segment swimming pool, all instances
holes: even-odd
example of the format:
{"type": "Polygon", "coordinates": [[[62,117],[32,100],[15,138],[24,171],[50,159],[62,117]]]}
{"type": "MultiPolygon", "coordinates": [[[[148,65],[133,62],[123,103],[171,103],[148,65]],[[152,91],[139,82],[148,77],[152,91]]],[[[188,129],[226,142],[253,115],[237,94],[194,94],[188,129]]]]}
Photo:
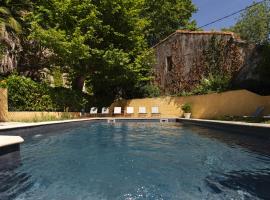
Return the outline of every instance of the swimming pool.
{"type": "Polygon", "coordinates": [[[266,140],[193,126],[185,126],[179,123],[118,123],[112,124],[96,122],[80,123],[70,128],[45,132],[37,132],[24,136],[25,142],[21,147],[21,156],[13,155],[12,164],[8,165],[4,160],[0,161],[0,200],[7,200],[14,199],[19,200],[64,200],[127,199],[131,200],[136,199],[232,199],[270,199],[270,141],[266,140]]]}

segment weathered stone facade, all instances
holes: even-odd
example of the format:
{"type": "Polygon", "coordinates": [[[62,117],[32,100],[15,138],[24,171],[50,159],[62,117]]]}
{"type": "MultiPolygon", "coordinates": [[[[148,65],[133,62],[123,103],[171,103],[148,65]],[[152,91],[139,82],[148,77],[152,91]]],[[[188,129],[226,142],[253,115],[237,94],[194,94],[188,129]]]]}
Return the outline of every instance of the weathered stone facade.
{"type": "Polygon", "coordinates": [[[154,46],[157,62],[154,69],[155,77],[155,82],[165,94],[176,94],[185,91],[190,91],[200,83],[201,79],[209,73],[210,64],[212,61],[212,65],[220,65],[216,67],[220,70],[220,73],[226,72],[233,75],[237,73],[244,65],[247,58],[254,47],[240,40],[234,33],[228,32],[216,32],[194,31],[177,31],[167,38],[154,46]]]}

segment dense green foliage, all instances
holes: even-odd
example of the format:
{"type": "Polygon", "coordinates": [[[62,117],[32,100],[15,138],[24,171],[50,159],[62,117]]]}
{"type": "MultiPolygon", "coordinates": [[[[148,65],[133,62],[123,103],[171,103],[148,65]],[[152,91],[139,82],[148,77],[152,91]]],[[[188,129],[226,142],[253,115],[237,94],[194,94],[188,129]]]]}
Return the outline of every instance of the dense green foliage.
{"type": "Polygon", "coordinates": [[[246,88],[250,90],[264,95],[269,94],[270,90],[270,83],[269,79],[270,75],[270,61],[269,57],[270,53],[270,49],[269,44],[270,40],[270,1],[265,1],[258,4],[254,3],[253,6],[248,9],[244,12],[242,14],[236,25],[228,29],[237,33],[243,39],[247,41],[252,43],[256,43],[256,48],[255,50],[257,54],[256,56],[258,65],[256,67],[252,72],[255,78],[246,80],[241,83],[241,87],[246,88]]]}
{"type": "Polygon", "coordinates": [[[231,30],[237,33],[241,36],[241,38],[251,42],[260,43],[264,42],[268,40],[269,40],[270,30],[270,3],[269,1],[265,1],[265,2],[258,4],[253,7],[251,7],[244,12],[242,14],[240,18],[234,27],[231,28],[231,30]]]}
{"type": "Polygon", "coordinates": [[[31,31],[30,38],[37,41],[45,47],[49,49],[55,54],[54,58],[57,65],[68,67],[70,75],[72,75],[73,89],[82,89],[84,81],[86,81],[93,94],[99,99],[111,101],[118,98],[129,98],[145,96],[154,91],[148,91],[151,78],[151,68],[154,62],[153,55],[148,46],[156,42],[178,28],[189,28],[194,27],[194,22],[189,21],[192,14],[196,9],[190,0],[172,1],[167,1],[164,5],[164,1],[142,0],[138,1],[130,0],[120,0],[116,1],[104,0],[83,1],[55,0],[51,0],[48,2],[38,1],[34,5],[34,9],[31,14],[27,19],[31,22],[31,31]]]}
{"type": "MultiPolygon", "coordinates": [[[[21,26],[18,20],[18,16],[21,15],[17,12],[20,11],[17,9],[15,9],[19,7],[14,7],[14,1],[12,4],[11,1],[5,0],[2,1],[4,2],[1,2],[0,11],[0,27],[1,27],[0,31],[2,35],[6,30],[17,33],[20,33],[22,30],[21,26]]],[[[15,4],[18,3],[20,2],[15,2],[15,4]]]]}
{"type": "Polygon", "coordinates": [[[161,40],[166,38],[169,34],[173,33],[177,29],[184,29],[193,30],[197,27],[195,21],[191,21],[189,20],[196,9],[191,0],[165,0],[167,1],[161,0],[145,0],[143,11],[143,15],[148,19],[150,23],[148,27],[148,32],[147,37],[149,45],[153,45],[161,40]]]}
{"type": "Polygon", "coordinates": [[[231,77],[218,75],[212,76],[214,75],[210,75],[206,78],[203,78],[200,83],[201,84],[198,84],[196,88],[189,92],[184,91],[178,94],[178,96],[187,96],[198,95],[209,94],[219,92],[223,92],[228,90],[232,88],[230,88],[231,82],[231,77]]]}
{"type": "Polygon", "coordinates": [[[87,96],[79,92],[64,88],[50,88],[47,84],[43,83],[38,83],[28,78],[21,76],[12,75],[6,79],[6,83],[8,87],[8,97],[9,109],[13,111],[79,111],[84,108],[87,103],[87,96]]]}
{"type": "Polygon", "coordinates": [[[10,48],[10,53],[4,56],[12,56],[12,63],[4,63],[12,67],[12,71],[7,71],[5,75],[7,75],[15,70],[39,82],[33,82],[29,79],[12,76],[7,79],[10,90],[11,108],[18,110],[60,110],[65,107],[69,107],[74,110],[80,108],[83,100],[81,93],[84,83],[89,94],[94,96],[99,105],[107,105],[116,99],[152,96],[157,96],[161,93],[155,86],[151,85],[152,79],[152,67],[155,61],[151,46],[177,29],[191,29],[195,28],[195,22],[190,21],[192,14],[196,10],[191,0],[170,0],[166,1],[156,0],[118,0],[114,1],[108,0],[35,0],[2,0],[0,10],[0,22],[9,36],[5,39],[10,43],[1,46],[0,53],[5,54],[4,48],[10,48]],[[55,86],[60,87],[63,83],[61,76],[62,72],[68,73],[68,77],[73,89],[53,89],[43,83],[39,73],[43,68],[48,68],[54,78],[55,86]],[[75,107],[69,104],[73,101],[78,102],[75,107]],[[71,102],[61,102],[65,100],[71,102]],[[61,94],[64,98],[60,98],[61,94]]]}
{"type": "Polygon", "coordinates": [[[7,85],[5,80],[1,80],[3,81],[0,81],[0,88],[7,88],[7,85]]]}
{"type": "Polygon", "coordinates": [[[229,89],[230,87],[231,77],[219,75],[210,75],[206,78],[202,79],[201,83],[194,89],[192,93],[195,94],[207,94],[215,92],[223,92],[229,89]]]}
{"type": "Polygon", "coordinates": [[[270,74],[270,44],[268,43],[264,43],[266,44],[261,45],[259,50],[262,57],[261,62],[260,61],[258,69],[260,76],[263,78],[261,79],[267,80],[269,85],[270,85],[270,78],[269,80],[270,74]]]}

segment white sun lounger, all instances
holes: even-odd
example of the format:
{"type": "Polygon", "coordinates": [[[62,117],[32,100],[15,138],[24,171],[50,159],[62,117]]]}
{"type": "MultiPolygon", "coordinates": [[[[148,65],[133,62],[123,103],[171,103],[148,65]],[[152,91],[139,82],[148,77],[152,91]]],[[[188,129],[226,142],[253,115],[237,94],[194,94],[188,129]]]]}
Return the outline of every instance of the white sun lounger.
{"type": "Polygon", "coordinates": [[[114,107],[114,114],[121,114],[121,107],[114,107]]]}
{"type": "Polygon", "coordinates": [[[139,107],[139,114],[146,114],[147,112],[146,111],[146,107],[139,107]]]}
{"type": "Polygon", "coordinates": [[[105,114],[109,114],[109,108],[108,107],[104,107],[103,106],[102,111],[101,113],[107,115],[105,114]]]}
{"type": "Polygon", "coordinates": [[[134,114],[134,107],[127,107],[126,114],[134,114]]]}
{"type": "Polygon", "coordinates": [[[90,110],[90,114],[97,114],[98,112],[98,108],[96,107],[92,107],[90,110]]]}
{"type": "Polygon", "coordinates": [[[159,111],[159,107],[155,106],[156,107],[152,107],[151,110],[151,114],[160,114],[159,111]]]}

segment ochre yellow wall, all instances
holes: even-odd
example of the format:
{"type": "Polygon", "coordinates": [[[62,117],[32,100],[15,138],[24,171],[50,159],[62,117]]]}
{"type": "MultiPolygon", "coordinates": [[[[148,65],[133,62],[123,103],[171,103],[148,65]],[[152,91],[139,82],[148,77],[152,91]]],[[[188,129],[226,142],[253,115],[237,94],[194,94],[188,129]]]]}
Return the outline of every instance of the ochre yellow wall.
{"type": "MultiPolygon", "coordinates": [[[[128,106],[134,107],[135,114],[131,115],[124,115],[128,117],[143,117],[147,118],[152,117],[171,117],[173,118],[182,116],[181,106],[185,103],[190,103],[192,106],[192,117],[195,118],[210,119],[225,116],[225,115],[236,116],[251,115],[260,105],[265,107],[264,115],[270,115],[270,96],[261,96],[245,90],[239,90],[237,91],[233,91],[204,95],[185,97],[169,97],[151,98],[127,100],[119,101],[112,104],[110,110],[113,111],[113,107],[118,106],[125,108],[128,106]],[[161,115],[150,115],[152,105],[153,106],[158,106],[160,110],[161,115]],[[148,114],[139,116],[138,111],[139,106],[145,106],[148,114]]],[[[66,113],[58,112],[8,112],[7,93],[7,89],[0,89],[0,121],[37,121],[47,119],[59,119],[68,114],[66,113]]],[[[80,113],[67,113],[75,119],[76,118],[80,117],[80,113]]]]}
{"type": "Polygon", "coordinates": [[[22,112],[8,112],[8,121],[27,122],[39,121],[54,120],[60,119],[64,117],[74,118],[78,118],[80,117],[80,113],[78,112],[29,112],[26,111],[22,112]]]}
{"type": "Polygon", "coordinates": [[[0,88],[0,122],[7,121],[8,119],[8,104],[7,89],[0,88]]]}
{"type": "Polygon", "coordinates": [[[117,102],[111,105],[111,109],[115,106],[122,106],[123,108],[128,106],[135,107],[135,113],[132,117],[151,117],[151,114],[147,114],[146,116],[138,116],[138,106],[145,106],[147,109],[147,113],[151,112],[151,106],[158,106],[160,109],[160,117],[178,117],[182,116],[181,106],[185,103],[190,103],[192,106],[192,117],[195,118],[210,119],[224,116],[228,115],[233,116],[237,116],[252,115],[259,106],[264,106],[265,108],[264,114],[270,114],[270,96],[261,96],[253,93],[246,90],[239,90],[235,91],[231,91],[222,93],[216,93],[212,94],[195,96],[185,97],[174,97],[152,98],[141,99],[125,100],[117,102]]]}

